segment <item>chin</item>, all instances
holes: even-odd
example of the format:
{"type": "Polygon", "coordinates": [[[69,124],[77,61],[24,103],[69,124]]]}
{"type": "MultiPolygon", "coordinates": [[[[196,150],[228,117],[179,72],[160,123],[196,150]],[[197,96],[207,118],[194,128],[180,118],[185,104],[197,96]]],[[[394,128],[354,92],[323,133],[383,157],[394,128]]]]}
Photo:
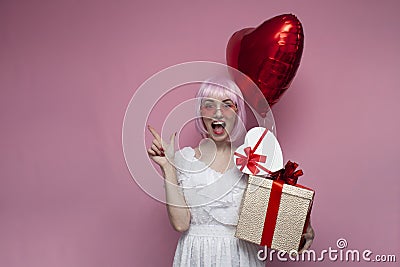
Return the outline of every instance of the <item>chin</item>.
{"type": "Polygon", "coordinates": [[[226,136],[227,137],[215,136],[210,136],[211,139],[216,142],[230,142],[230,139],[226,136]]]}

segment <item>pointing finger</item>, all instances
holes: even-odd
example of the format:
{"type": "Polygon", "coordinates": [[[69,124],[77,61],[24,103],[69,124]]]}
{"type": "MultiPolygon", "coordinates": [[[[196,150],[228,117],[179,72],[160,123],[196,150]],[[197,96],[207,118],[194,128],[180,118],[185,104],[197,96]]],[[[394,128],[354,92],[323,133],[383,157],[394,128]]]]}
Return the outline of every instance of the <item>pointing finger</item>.
{"type": "Polygon", "coordinates": [[[160,136],[154,128],[149,125],[148,124],[148,128],[151,133],[156,140],[157,138],[157,140],[161,145],[162,141],[162,140],[160,136]]]}

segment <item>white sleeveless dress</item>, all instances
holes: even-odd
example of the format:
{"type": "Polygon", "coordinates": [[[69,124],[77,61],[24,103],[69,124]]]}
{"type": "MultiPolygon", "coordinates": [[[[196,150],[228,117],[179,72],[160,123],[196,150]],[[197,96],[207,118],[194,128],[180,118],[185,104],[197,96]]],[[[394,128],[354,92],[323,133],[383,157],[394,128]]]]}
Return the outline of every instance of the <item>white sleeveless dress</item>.
{"type": "Polygon", "coordinates": [[[265,266],[265,262],[261,261],[257,258],[257,251],[262,248],[257,245],[238,239],[234,235],[238,219],[238,215],[241,201],[247,182],[245,177],[235,166],[224,173],[220,173],[208,167],[202,162],[195,158],[195,150],[189,147],[186,147],[176,153],[175,158],[175,162],[178,170],[177,175],[178,182],[182,189],[187,203],[190,208],[191,216],[191,221],[189,229],[183,233],[178,242],[174,258],[173,266],[190,267],[188,266],[205,267],[212,266],[218,267],[243,266],[265,266]]]}

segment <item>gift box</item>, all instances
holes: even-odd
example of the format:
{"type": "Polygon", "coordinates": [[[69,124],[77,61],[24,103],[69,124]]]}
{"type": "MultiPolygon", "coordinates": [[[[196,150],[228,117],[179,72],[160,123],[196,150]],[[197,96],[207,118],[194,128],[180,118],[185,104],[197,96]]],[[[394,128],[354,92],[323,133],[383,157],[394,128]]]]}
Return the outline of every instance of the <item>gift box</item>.
{"type": "Polygon", "coordinates": [[[273,180],[261,177],[250,175],[247,188],[243,197],[239,219],[235,235],[238,238],[277,250],[281,250],[289,252],[292,250],[298,251],[300,245],[301,237],[307,228],[309,218],[314,196],[314,191],[301,185],[290,185],[278,180],[273,180]]]}
{"type": "Polygon", "coordinates": [[[300,170],[295,171],[299,164],[289,161],[282,169],[282,153],[278,142],[271,132],[264,128],[260,127],[252,128],[247,134],[244,145],[238,148],[235,152],[235,162],[237,167],[245,173],[250,174],[247,187],[243,196],[239,218],[235,236],[241,239],[277,250],[282,250],[288,252],[299,250],[302,235],[307,229],[310,214],[314,196],[314,191],[297,183],[297,178],[304,173],[300,170]]]}
{"type": "Polygon", "coordinates": [[[237,148],[234,154],[234,160],[238,169],[244,173],[249,174],[257,175],[259,176],[268,175],[283,168],[283,159],[281,147],[278,141],[272,132],[265,128],[261,127],[254,127],[247,132],[245,137],[244,144],[237,148]]]}

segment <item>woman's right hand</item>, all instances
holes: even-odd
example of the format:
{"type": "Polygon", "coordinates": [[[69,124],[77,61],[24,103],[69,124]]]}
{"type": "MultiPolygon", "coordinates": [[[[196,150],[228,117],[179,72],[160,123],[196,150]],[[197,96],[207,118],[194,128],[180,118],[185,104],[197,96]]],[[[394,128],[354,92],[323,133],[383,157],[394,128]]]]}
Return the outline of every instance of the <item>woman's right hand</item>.
{"type": "Polygon", "coordinates": [[[170,138],[170,143],[168,144],[163,141],[160,136],[154,128],[149,125],[148,124],[148,128],[154,138],[151,146],[147,151],[151,159],[163,169],[174,166],[170,163],[173,161],[175,152],[174,149],[174,142],[176,134],[176,133],[172,134],[170,138]]]}

